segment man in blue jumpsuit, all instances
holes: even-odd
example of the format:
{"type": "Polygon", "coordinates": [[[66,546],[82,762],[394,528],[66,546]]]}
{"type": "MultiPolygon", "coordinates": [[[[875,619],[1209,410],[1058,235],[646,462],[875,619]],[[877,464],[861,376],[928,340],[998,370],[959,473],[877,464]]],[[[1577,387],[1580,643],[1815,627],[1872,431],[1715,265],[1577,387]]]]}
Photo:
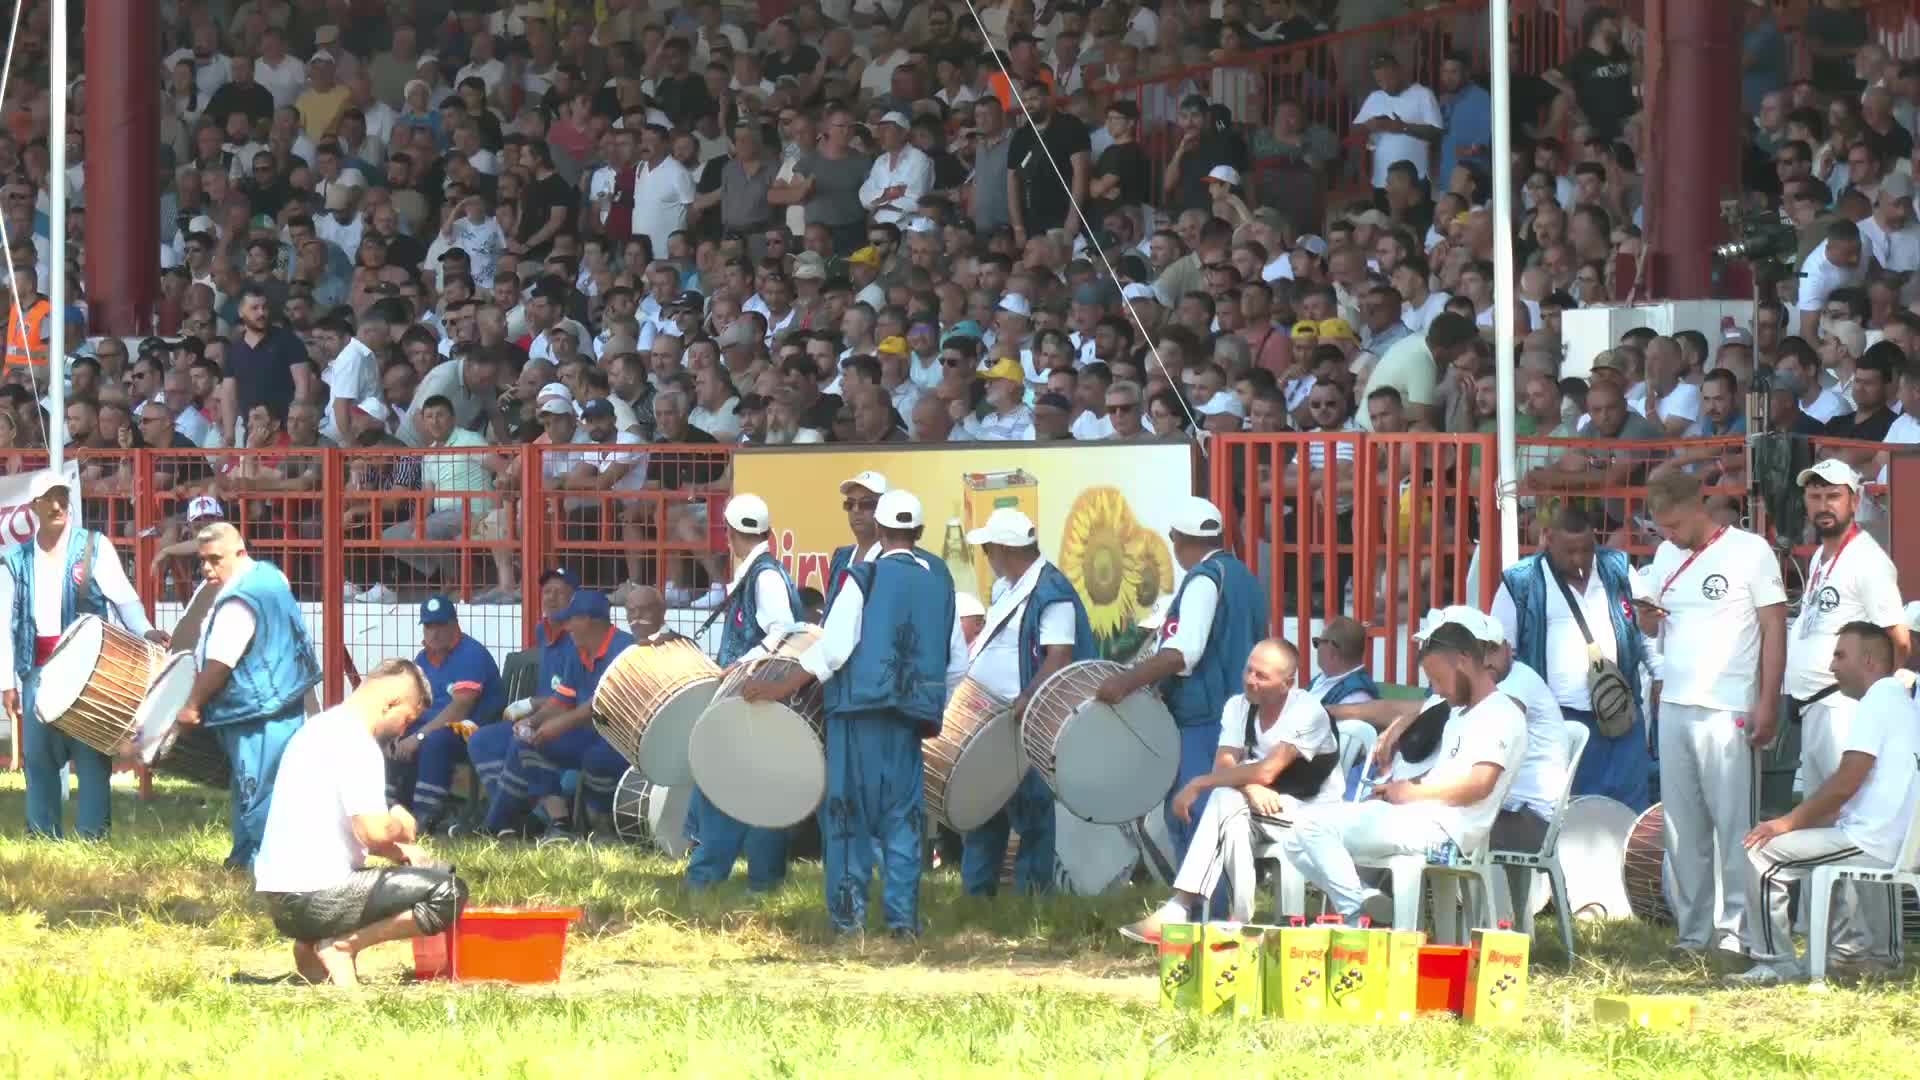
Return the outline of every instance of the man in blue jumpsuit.
{"type": "Polygon", "coordinates": [[[556,840],[574,839],[570,808],[561,794],[561,772],[578,770],[590,827],[604,827],[610,819],[613,794],[629,763],[590,723],[593,692],[615,658],[635,641],[627,631],[613,627],[607,596],[597,590],[579,590],[561,616],[573,645],[560,667],[553,693],[525,722],[525,734],[517,734],[489,807],[485,829],[497,836],[520,836],[532,804],[541,804],[548,817],[547,837],[556,840]]]}
{"type": "Polygon", "coordinates": [[[106,839],[110,825],[109,784],[112,763],[108,756],[44,723],[35,714],[35,700],[41,667],[66,629],[86,613],[109,619],[110,611],[133,632],[164,645],[167,635],[153,629],[108,540],[69,519],[69,490],[56,473],[44,471],[34,476],[28,489],[38,524],[34,537],[7,550],[0,562],[0,611],[11,615],[11,633],[0,633],[0,662],[0,692],[8,716],[19,724],[25,770],[27,828],[31,835],[55,838],[62,836],[61,766],[71,762],[79,784],[74,829],[81,838],[106,839]]]}
{"type": "Polygon", "coordinates": [[[204,577],[219,589],[196,649],[199,670],[178,721],[182,726],[203,725],[218,737],[232,768],[233,846],[226,863],[230,869],[250,868],[263,836],[274,784],[286,743],[304,722],[306,693],[319,682],[321,673],[302,613],[284,574],[272,564],[250,559],[238,530],[222,521],[202,529],[197,538],[204,577]]]}
{"type": "MultiPolygon", "coordinates": [[[[567,568],[552,568],[541,575],[540,582],[542,617],[535,628],[535,641],[539,654],[535,690],[523,708],[530,709],[540,701],[552,695],[561,664],[572,647],[565,626],[557,616],[569,607],[579,586],[578,576],[567,568]]],[[[514,742],[512,723],[503,721],[482,726],[468,741],[467,752],[487,797],[494,795],[514,742]]]]}
{"type": "MultiPolygon", "coordinates": [[[[1039,554],[1037,529],[1026,515],[1013,507],[996,509],[982,527],[967,534],[968,543],[979,545],[996,575],[995,596],[984,625],[969,647],[969,676],[992,693],[1012,703],[1012,720],[1021,724],[1032,691],[1042,680],[1073,662],[1096,658],[1099,650],[1083,605],[1068,577],[1039,554]]],[[[1050,890],[1055,874],[1055,811],[1053,794],[1036,770],[1029,769],[1005,807],[979,828],[965,832],[961,866],[965,890],[971,895],[995,895],[1011,831],[1018,831],[1021,839],[1014,869],[1015,887],[1024,893],[1050,890]]]]}
{"type": "Polygon", "coordinates": [[[435,833],[443,815],[454,767],[467,758],[467,741],[455,725],[465,720],[479,726],[498,722],[505,705],[503,685],[497,664],[487,648],[462,632],[452,600],[438,593],[420,604],[423,647],[414,659],[432,688],[429,706],[388,748],[387,773],[390,802],[407,808],[415,816],[420,836],[435,833]]]}
{"type": "Polygon", "coordinates": [[[827,787],[822,816],[824,879],[828,913],[836,933],[863,933],[876,853],[881,857],[884,920],[894,936],[917,936],[924,819],[922,739],[938,733],[946,701],[947,677],[966,663],[955,632],[954,597],[949,576],[933,569],[938,564],[914,546],[923,531],[921,504],[911,493],[896,489],[881,496],[875,510],[882,552],[877,560],[853,563],[829,607],[821,638],[799,658],[799,670],[782,680],[749,684],[742,693],[747,701],[784,701],[815,679],[825,684],[827,787]]]}
{"type": "Polygon", "coordinates": [[[1175,558],[1185,573],[1162,627],[1160,648],[1151,658],[1107,679],[1097,691],[1097,699],[1114,705],[1136,690],[1158,683],[1181,736],[1179,768],[1164,809],[1177,860],[1184,859],[1193,827],[1204,807],[1205,793],[1184,822],[1172,813],[1172,797],[1196,777],[1211,772],[1219,739],[1219,717],[1227,699],[1241,692],[1243,671],[1252,648],[1268,634],[1268,615],[1264,590],[1243,562],[1221,548],[1223,517],[1208,500],[1191,497],[1179,500],[1171,516],[1170,538],[1175,558]]]}
{"type": "MultiPolygon", "coordinates": [[[[742,492],[729,500],[725,511],[730,547],[737,568],[725,604],[718,660],[724,667],[760,654],[768,634],[798,623],[799,597],[791,581],[769,548],[770,512],[763,498],[742,492]]],[[[757,892],[773,889],[786,874],[787,831],[748,826],[725,814],[694,787],[689,804],[690,831],[699,839],[687,866],[687,883],[697,889],[725,882],[743,849],[747,857],[749,887],[757,892]]]]}

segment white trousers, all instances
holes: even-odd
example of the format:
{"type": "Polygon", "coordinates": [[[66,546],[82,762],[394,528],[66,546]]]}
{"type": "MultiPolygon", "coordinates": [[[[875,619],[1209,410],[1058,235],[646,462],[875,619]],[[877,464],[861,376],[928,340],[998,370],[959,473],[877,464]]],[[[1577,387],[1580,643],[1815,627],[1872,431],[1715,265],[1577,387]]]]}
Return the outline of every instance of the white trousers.
{"type": "MultiPolygon", "coordinates": [[[[1252,921],[1257,884],[1252,843],[1256,833],[1263,842],[1280,840],[1291,828],[1287,819],[1254,815],[1243,793],[1233,788],[1212,788],[1173,883],[1174,889],[1210,900],[1224,876],[1230,885],[1229,918],[1240,923],[1252,921]]],[[[1290,815],[1299,807],[1296,799],[1282,795],[1285,812],[1290,815]]]]}
{"type": "MultiPolygon", "coordinates": [[[[1834,958],[1853,962],[1868,956],[1890,960],[1897,955],[1899,930],[1896,924],[1890,939],[1885,931],[1892,913],[1888,891],[1878,887],[1863,887],[1853,881],[1836,884],[1834,900],[1830,910],[1834,958]]],[[[1805,796],[1812,796],[1837,770],[1859,701],[1836,692],[1802,710],[1801,772],[1805,796]]],[[[1802,927],[1811,902],[1803,899],[1800,906],[1802,927]]]]}
{"type": "Polygon", "coordinates": [[[1302,809],[1281,841],[1281,853],[1291,867],[1323,892],[1339,915],[1349,920],[1359,913],[1363,901],[1373,892],[1361,880],[1354,860],[1376,861],[1399,855],[1417,855],[1450,838],[1427,807],[1416,804],[1395,805],[1375,800],[1302,809]]]}
{"type": "MultiPolygon", "coordinates": [[[[1748,906],[1751,934],[1749,944],[1753,958],[1789,970],[1805,970],[1796,954],[1791,933],[1790,885],[1800,881],[1804,898],[1812,869],[1826,863],[1864,859],[1864,854],[1837,828],[1826,827],[1787,832],[1748,852],[1748,906]]],[[[1836,889],[1831,930],[1835,937],[1835,959],[1858,960],[1868,957],[1865,939],[1851,952],[1841,952],[1838,931],[1843,904],[1854,924],[1868,926],[1882,951],[1872,957],[1891,964],[1898,961],[1899,929],[1888,901],[1888,890],[1867,885],[1856,898],[1843,889],[1836,889]],[[1855,899],[1878,900],[1872,911],[1855,899]]]]}
{"type": "Polygon", "coordinates": [[[1695,949],[1716,947],[1739,952],[1745,938],[1748,863],[1742,841],[1757,820],[1757,757],[1747,742],[1741,713],[1661,702],[1659,724],[1660,787],[1665,817],[1665,846],[1672,872],[1672,891],[1680,946],[1695,949]]]}

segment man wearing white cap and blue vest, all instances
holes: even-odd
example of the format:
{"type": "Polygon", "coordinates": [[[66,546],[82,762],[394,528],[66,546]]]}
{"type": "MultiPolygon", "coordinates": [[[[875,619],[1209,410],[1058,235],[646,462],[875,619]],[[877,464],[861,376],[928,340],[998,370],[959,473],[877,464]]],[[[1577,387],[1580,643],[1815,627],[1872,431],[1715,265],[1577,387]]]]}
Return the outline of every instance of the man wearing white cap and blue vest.
{"type": "Polygon", "coordinates": [[[877,471],[866,470],[844,482],[838,487],[843,497],[843,508],[855,543],[837,548],[832,554],[822,592],[829,605],[849,566],[857,562],[866,562],[878,557],[880,546],[874,519],[879,497],[885,494],[888,488],[886,477],[877,471]]]}
{"type": "Polygon", "coordinates": [[[37,472],[29,483],[30,506],[39,524],[33,537],[8,549],[0,560],[0,610],[11,614],[11,633],[0,633],[0,698],[21,734],[19,753],[25,765],[27,828],[31,835],[55,838],[62,836],[61,767],[71,762],[79,783],[74,832],[88,839],[106,839],[110,824],[109,783],[112,763],[109,757],[41,721],[34,706],[40,671],[63,632],[84,614],[108,618],[111,611],[130,630],[164,646],[167,636],[153,629],[109,541],[70,518],[68,487],[55,472],[37,472]]]}
{"type": "Polygon", "coordinates": [[[876,560],[852,564],[828,609],[821,637],[798,659],[799,670],[781,680],[749,683],[741,694],[746,701],[783,701],[816,679],[825,686],[827,788],[821,823],[826,900],[831,923],[837,933],[863,933],[876,852],[880,858],[885,923],[896,937],[919,934],[918,901],[924,831],[922,740],[939,733],[950,676],[965,667],[965,651],[956,632],[954,592],[943,564],[915,546],[923,531],[922,508],[916,496],[897,488],[880,497],[875,513],[882,553],[876,560]]]}
{"type": "MultiPolygon", "coordinates": [[[[980,546],[996,576],[994,598],[980,633],[969,644],[969,676],[990,692],[1012,704],[1012,721],[1021,725],[1031,692],[1042,680],[1071,663],[1098,657],[1098,648],[1085,609],[1069,578],[1040,554],[1037,529],[1027,515],[1012,507],[995,509],[983,526],[968,533],[967,542],[980,546]]],[[[1054,799],[1038,771],[1029,768],[1010,801],[984,825],[963,834],[962,878],[969,895],[994,895],[1011,831],[1018,831],[1021,838],[1014,869],[1015,888],[1023,892],[1046,892],[1054,877],[1054,799]]]]}
{"type": "Polygon", "coordinates": [[[1175,499],[1169,532],[1175,559],[1186,573],[1161,628],[1161,646],[1150,659],[1104,680],[1096,695],[1099,700],[1113,705],[1138,689],[1158,683],[1182,735],[1179,768],[1164,811],[1177,858],[1184,858],[1195,822],[1204,808],[1205,792],[1184,821],[1173,813],[1173,797],[1195,778],[1212,770],[1217,750],[1221,711],[1229,697],[1241,692],[1243,671],[1252,648],[1267,635],[1268,617],[1264,588],[1241,561],[1220,547],[1224,521],[1216,506],[1203,498],[1175,499]]]}
{"type": "MultiPolygon", "coordinates": [[[[718,662],[724,667],[761,654],[767,636],[797,623],[800,605],[797,591],[769,547],[770,511],[762,497],[742,492],[728,501],[725,511],[729,544],[737,568],[724,607],[718,662]]],[[[742,850],[747,856],[749,889],[764,891],[774,888],[786,876],[786,830],[750,827],[735,820],[713,805],[696,786],[689,802],[690,830],[698,841],[687,867],[688,884],[697,889],[725,882],[742,850]]]]}

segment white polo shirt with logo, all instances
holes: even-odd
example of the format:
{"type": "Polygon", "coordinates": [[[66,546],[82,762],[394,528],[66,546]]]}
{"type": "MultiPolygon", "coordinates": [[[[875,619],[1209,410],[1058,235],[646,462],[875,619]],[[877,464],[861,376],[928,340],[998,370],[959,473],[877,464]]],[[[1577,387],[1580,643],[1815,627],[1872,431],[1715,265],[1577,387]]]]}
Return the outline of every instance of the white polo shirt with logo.
{"type": "Polygon", "coordinates": [[[1664,660],[1662,702],[1744,714],[1753,702],[1760,661],[1759,609],[1786,602],[1786,595],[1776,554],[1764,538],[1729,526],[1696,554],[1663,541],[1647,571],[1652,600],[1669,611],[1658,640],[1664,660]]]}
{"type": "Polygon", "coordinates": [[[1834,683],[1830,665],[1840,629],[1850,622],[1861,621],[1885,628],[1905,622],[1895,565],[1878,543],[1863,530],[1852,534],[1835,559],[1826,560],[1823,547],[1816,550],[1810,562],[1799,616],[1789,628],[1784,688],[1790,696],[1804,701],[1834,683]]]}

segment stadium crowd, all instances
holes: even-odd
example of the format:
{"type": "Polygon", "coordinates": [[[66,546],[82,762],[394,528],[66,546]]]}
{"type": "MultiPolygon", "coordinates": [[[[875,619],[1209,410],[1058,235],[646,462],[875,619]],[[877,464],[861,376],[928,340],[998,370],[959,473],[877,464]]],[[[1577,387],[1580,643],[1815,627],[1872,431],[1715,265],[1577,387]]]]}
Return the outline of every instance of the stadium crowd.
{"type": "MultiPolygon", "coordinates": [[[[320,467],[299,451],[335,446],[471,448],[471,453],[359,462],[351,489],[507,492],[521,479],[500,448],[542,442],[548,485],[585,493],[725,486],[723,467],[644,446],[1181,438],[1232,431],[1481,431],[1493,428],[1491,115],[1471,12],[1425,56],[1360,52],[1335,34],[1406,13],[1398,3],[1039,4],[861,0],[738,8],[715,4],[178,0],[164,5],[159,333],[140,339],[86,334],[84,76],[71,87],[68,144],[70,365],[65,429],[73,448],[273,449],[279,456],[184,457],[152,479],[166,492],[231,499],[317,487],[320,467]]],[[[1740,434],[1753,373],[1771,372],[1771,426],[1876,441],[1917,441],[1920,233],[1911,202],[1920,63],[1890,60],[1855,5],[1813,3],[1793,31],[1814,61],[1795,79],[1788,36],[1765,6],[1749,8],[1742,95],[1751,111],[1749,199],[1795,225],[1799,269],[1770,276],[1754,334],[1631,333],[1599,357],[1566,357],[1560,316],[1621,292],[1616,269],[1643,249],[1639,30],[1610,8],[1519,0],[1515,55],[1565,57],[1516,77],[1514,135],[1524,217],[1517,224],[1522,436],[1626,440],[1740,434]]],[[[49,317],[46,5],[22,21],[0,143],[12,291],[0,448],[44,447],[44,338],[49,317]]],[[[504,535],[492,501],[445,496],[413,520],[361,507],[348,524],[437,540],[504,535]]],[[[1529,446],[1527,484],[1540,490],[1602,486],[1645,467],[1649,455],[1529,446]]],[[[1302,460],[1316,491],[1353,467],[1345,448],[1302,460]]],[[[84,479],[91,492],[127,490],[132,469],[95,460],[84,479]]],[[[483,602],[518,599],[517,568],[502,555],[483,602]]],[[[695,570],[667,590],[670,603],[718,602],[695,570]]],[[[1742,461],[1701,454],[1706,479],[1738,478],[1742,461]]],[[[640,509],[621,509],[620,528],[652,528],[640,509]]],[[[364,581],[353,594],[392,600],[387,585],[364,581]]]]}

